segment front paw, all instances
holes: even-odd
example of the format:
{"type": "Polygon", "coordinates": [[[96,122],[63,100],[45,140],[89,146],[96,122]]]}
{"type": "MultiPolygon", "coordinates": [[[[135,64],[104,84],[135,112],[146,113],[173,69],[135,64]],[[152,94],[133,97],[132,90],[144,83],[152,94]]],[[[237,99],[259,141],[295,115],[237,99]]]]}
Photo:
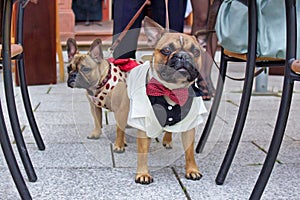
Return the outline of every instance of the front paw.
{"type": "Polygon", "coordinates": [[[115,144],[113,152],[114,151],[116,153],[124,153],[125,151],[125,145],[121,146],[119,146],[115,144]]]}
{"type": "Polygon", "coordinates": [[[163,141],[163,146],[167,149],[172,149],[172,142],[167,142],[163,141]]]}
{"type": "Polygon", "coordinates": [[[189,170],[188,172],[187,170],[185,177],[190,180],[200,180],[202,177],[202,175],[199,170],[189,170]]]}
{"type": "Polygon", "coordinates": [[[172,133],[171,132],[167,132],[164,134],[163,141],[163,146],[167,149],[172,149],[172,133]]]}
{"type": "Polygon", "coordinates": [[[100,129],[100,131],[98,130],[94,130],[86,137],[89,139],[99,139],[102,133],[100,129]]]}
{"type": "Polygon", "coordinates": [[[152,183],[153,181],[153,180],[152,176],[148,173],[144,173],[142,174],[137,174],[135,178],[135,182],[137,183],[146,185],[152,183]]]}

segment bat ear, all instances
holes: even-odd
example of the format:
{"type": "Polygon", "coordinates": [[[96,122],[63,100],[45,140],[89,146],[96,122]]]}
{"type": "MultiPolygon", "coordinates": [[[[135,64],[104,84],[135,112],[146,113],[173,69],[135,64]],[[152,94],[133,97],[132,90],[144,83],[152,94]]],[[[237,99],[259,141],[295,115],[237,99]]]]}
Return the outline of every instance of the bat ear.
{"type": "Polygon", "coordinates": [[[69,61],[72,60],[75,54],[78,53],[78,48],[76,42],[76,40],[72,38],[69,38],[67,41],[67,47],[68,59],[69,61]]]}
{"type": "Polygon", "coordinates": [[[93,59],[94,59],[98,62],[100,63],[103,59],[104,55],[103,57],[102,44],[102,43],[101,39],[95,39],[92,43],[90,48],[89,53],[93,59]]]}
{"type": "Polygon", "coordinates": [[[151,46],[155,46],[158,41],[162,36],[165,32],[165,29],[153,20],[146,16],[144,19],[144,27],[145,33],[148,39],[148,44],[151,46]]]}

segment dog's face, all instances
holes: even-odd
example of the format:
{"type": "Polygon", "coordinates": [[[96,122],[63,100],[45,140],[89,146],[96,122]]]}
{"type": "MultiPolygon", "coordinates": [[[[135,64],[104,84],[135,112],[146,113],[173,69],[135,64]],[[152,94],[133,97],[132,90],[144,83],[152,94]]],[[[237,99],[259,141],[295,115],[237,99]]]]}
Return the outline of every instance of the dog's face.
{"type": "Polygon", "coordinates": [[[164,85],[170,89],[185,88],[190,86],[195,80],[198,76],[200,71],[202,55],[204,51],[202,49],[194,36],[190,36],[182,33],[171,33],[167,32],[159,25],[150,19],[146,17],[144,22],[145,26],[145,32],[148,37],[148,41],[155,46],[155,50],[153,56],[153,62],[152,69],[154,72],[154,76],[164,85]]]}
{"type": "Polygon", "coordinates": [[[69,66],[67,67],[68,73],[68,78],[67,83],[69,87],[74,88],[82,88],[92,90],[96,87],[98,83],[101,78],[101,74],[103,74],[104,67],[103,64],[103,55],[101,45],[101,40],[97,39],[93,42],[87,54],[79,54],[75,39],[67,39],[67,49],[69,62],[69,66]]]}

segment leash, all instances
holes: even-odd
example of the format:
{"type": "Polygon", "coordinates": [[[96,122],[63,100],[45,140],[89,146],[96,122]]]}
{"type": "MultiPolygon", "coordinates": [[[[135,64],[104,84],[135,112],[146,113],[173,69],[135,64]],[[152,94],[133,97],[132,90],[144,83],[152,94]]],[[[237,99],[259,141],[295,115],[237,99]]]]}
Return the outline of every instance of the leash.
{"type": "MultiPolygon", "coordinates": [[[[112,55],[115,49],[120,43],[123,39],[130,28],[136,20],[146,6],[150,4],[150,0],[145,0],[144,4],[142,5],[130,21],[114,42],[110,48],[108,50],[110,55],[112,55]]],[[[166,32],[169,32],[169,19],[168,4],[168,0],[165,0],[166,10],[166,32]]]]}
{"type": "Polygon", "coordinates": [[[169,20],[168,5],[168,0],[165,0],[165,4],[166,14],[166,29],[165,27],[166,32],[167,32],[171,31],[168,29],[170,28],[169,24],[169,20]]]}
{"type": "Polygon", "coordinates": [[[110,53],[111,55],[114,51],[114,50],[119,44],[125,36],[128,31],[133,24],[141,13],[147,4],[148,5],[150,2],[150,0],[145,0],[144,4],[142,5],[130,21],[125,28],[120,34],[117,39],[116,39],[112,45],[108,50],[110,53]]]}
{"type": "MultiPolygon", "coordinates": [[[[245,79],[245,77],[239,78],[233,77],[226,74],[225,76],[229,79],[235,81],[244,81],[245,79]]],[[[264,71],[265,71],[266,67],[261,67],[260,69],[255,72],[254,73],[254,77],[258,76],[260,74],[264,71]]],[[[220,71],[220,68],[216,62],[215,59],[212,58],[214,64],[219,71],[220,71]]]]}

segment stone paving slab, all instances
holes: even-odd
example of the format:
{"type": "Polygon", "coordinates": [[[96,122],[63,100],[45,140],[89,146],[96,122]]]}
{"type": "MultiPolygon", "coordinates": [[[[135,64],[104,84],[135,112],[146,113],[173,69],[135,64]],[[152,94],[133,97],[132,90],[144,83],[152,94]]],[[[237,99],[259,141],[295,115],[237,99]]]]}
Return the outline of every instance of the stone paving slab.
{"type": "MultiPolygon", "coordinates": [[[[192,199],[202,199],[225,200],[223,199],[233,200],[248,199],[253,188],[260,170],[260,166],[242,166],[238,168],[232,167],[223,185],[216,185],[214,181],[216,176],[216,172],[218,168],[214,166],[204,166],[203,170],[209,171],[206,176],[203,176],[202,180],[198,182],[192,182],[187,180],[183,178],[181,180],[186,188],[187,191],[192,199]]],[[[296,200],[300,198],[299,192],[299,174],[297,170],[299,170],[299,165],[288,164],[290,165],[275,165],[273,173],[262,197],[262,199],[267,200],[279,199],[284,200],[296,200]]],[[[184,172],[182,169],[178,169],[178,174],[182,177],[184,172]]]]}
{"type": "MultiPolygon", "coordinates": [[[[186,199],[185,195],[171,169],[167,168],[153,172],[153,176],[156,178],[153,184],[149,185],[138,185],[134,183],[134,174],[131,170],[111,168],[37,168],[37,173],[39,174],[39,178],[37,182],[28,184],[29,189],[33,198],[41,200],[58,199],[70,200],[71,199],[98,199],[108,200],[123,199],[121,200],[130,199],[177,199],[181,200],[186,199]]],[[[1,191],[3,191],[1,198],[9,200],[18,199],[18,195],[14,189],[12,181],[1,181],[1,191]]],[[[5,176],[3,180],[9,180],[10,177],[5,176]]]]}
{"type": "MultiPolygon", "coordinates": [[[[277,159],[280,163],[287,164],[298,164],[300,163],[299,156],[300,145],[300,141],[287,140],[283,139],[285,140],[282,143],[282,145],[279,153],[277,159]]],[[[261,141],[257,141],[256,143],[261,147],[267,151],[269,151],[268,150],[270,143],[271,142],[261,141]]]]}
{"type": "MultiPolygon", "coordinates": [[[[256,146],[249,142],[241,142],[237,150],[234,160],[232,164],[233,168],[238,168],[241,166],[254,166],[259,164],[263,161],[265,157],[265,153],[259,150],[256,146]]],[[[206,165],[209,166],[220,166],[225,154],[228,144],[228,143],[223,142],[219,142],[215,144],[208,144],[214,146],[209,151],[206,149],[201,153],[200,154],[196,154],[195,157],[201,171],[202,171],[203,175],[207,174],[206,173],[203,169],[206,165]]],[[[176,166],[185,166],[185,162],[183,158],[179,158],[174,164],[176,166]]]]}

